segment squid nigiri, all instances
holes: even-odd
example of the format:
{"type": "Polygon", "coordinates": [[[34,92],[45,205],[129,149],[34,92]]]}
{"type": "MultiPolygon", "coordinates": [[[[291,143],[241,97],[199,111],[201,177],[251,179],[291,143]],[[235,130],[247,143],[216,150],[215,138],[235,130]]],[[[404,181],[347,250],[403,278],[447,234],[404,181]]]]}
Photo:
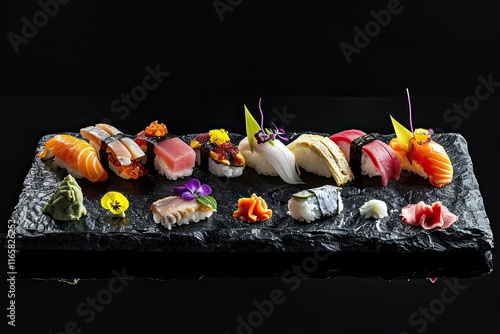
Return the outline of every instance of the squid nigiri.
{"type": "Polygon", "coordinates": [[[390,140],[389,145],[395,152],[401,163],[401,169],[412,172],[424,178],[428,178],[430,183],[435,187],[439,188],[451,183],[453,176],[453,166],[445,148],[431,139],[432,134],[434,133],[432,129],[425,129],[419,128],[414,130],[411,121],[411,106],[409,93],[407,89],[407,93],[410,111],[410,121],[411,131],[406,128],[390,116],[395,131],[396,137],[390,140]]]}
{"type": "Polygon", "coordinates": [[[101,163],[95,150],[87,141],[67,134],[58,134],[48,140],[45,145],[43,151],[36,155],[42,159],[47,160],[53,158],[59,167],[65,168],[74,178],[86,178],[92,182],[106,181],[108,175],[101,163]]]}

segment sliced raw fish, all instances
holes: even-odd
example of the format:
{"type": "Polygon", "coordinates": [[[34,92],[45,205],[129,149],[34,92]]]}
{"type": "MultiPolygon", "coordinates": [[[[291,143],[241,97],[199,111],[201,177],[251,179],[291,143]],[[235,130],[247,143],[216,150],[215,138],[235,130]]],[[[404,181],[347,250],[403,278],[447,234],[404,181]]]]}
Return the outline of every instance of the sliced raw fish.
{"type": "Polygon", "coordinates": [[[354,129],[339,132],[330,136],[330,139],[336,143],[344,153],[352,169],[356,174],[360,174],[361,162],[360,152],[355,151],[359,148],[369,158],[380,175],[382,185],[386,187],[391,180],[399,180],[401,172],[401,164],[394,150],[381,140],[376,139],[372,136],[360,130],[354,129]]]}
{"type": "Polygon", "coordinates": [[[196,153],[190,146],[178,137],[173,137],[157,143],[154,147],[154,151],[157,168],[162,168],[159,166],[163,166],[169,170],[160,170],[160,172],[171,176],[171,178],[176,178],[179,176],[185,176],[191,173],[196,163],[196,153]]]}

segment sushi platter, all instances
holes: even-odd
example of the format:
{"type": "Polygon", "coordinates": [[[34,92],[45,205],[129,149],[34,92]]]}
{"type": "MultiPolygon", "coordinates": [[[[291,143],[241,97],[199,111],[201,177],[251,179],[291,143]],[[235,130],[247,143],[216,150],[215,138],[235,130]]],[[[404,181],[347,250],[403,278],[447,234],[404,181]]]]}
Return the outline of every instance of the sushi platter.
{"type": "MultiPolygon", "coordinates": [[[[171,179],[151,168],[149,173],[135,179],[128,179],[111,172],[104,181],[94,182],[84,178],[77,179],[86,213],[71,221],[56,220],[44,212],[44,208],[68,173],[64,168],[35,156],[12,216],[17,225],[16,234],[16,248],[21,251],[70,251],[95,253],[132,252],[138,256],[149,254],[174,254],[246,257],[265,254],[272,256],[296,254],[310,254],[320,251],[331,255],[352,254],[368,258],[376,253],[398,256],[419,256],[423,259],[446,255],[466,258],[471,254],[479,254],[481,265],[487,267],[478,270],[483,274],[490,271],[491,252],[494,246],[493,235],[476,178],[465,138],[456,133],[434,134],[434,140],[444,147],[454,167],[453,178],[446,186],[436,187],[420,176],[402,169],[397,179],[390,179],[381,185],[380,176],[357,175],[355,179],[339,185],[334,177],[325,177],[299,167],[300,182],[285,182],[279,176],[265,175],[246,165],[236,177],[221,176],[196,164],[191,174],[171,179]],[[217,202],[217,209],[203,219],[176,226],[163,225],[156,221],[152,211],[152,203],[172,195],[176,188],[184,186],[191,179],[199,180],[201,184],[210,185],[211,195],[217,202]],[[293,218],[287,205],[295,193],[330,185],[341,189],[342,211],[307,222],[293,218]],[[425,229],[405,223],[401,216],[402,208],[420,201],[427,203],[441,202],[459,219],[445,229],[425,229]],[[273,212],[265,219],[250,222],[236,217],[239,200],[255,194],[264,201],[268,211],[273,212]],[[129,204],[126,215],[112,217],[102,206],[102,197],[111,191],[125,195],[129,204]],[[360,208],[371,199],[386,203],[386,214],[378,217],[360,215],[360,208]]],[[[327,137],[332,134],[309,132],[287,133],[290,144],[304,134],[327,137]]],[[[58,134],[48,134],[41,137],[35,152],[42,152],[47,142],[58,134]]],[[[372,138],[387,144],[394,138],[394,134],[387,135],[372,133],[372,138]]],[[[175,136],[187,144],[191,144],[198,134],[184,134],[175,136]]],[[[428,269],[407,269],[418,276],[434,275],[428,269]]],[[[232,143],[239,143],[245,138],[245,134],[229,133],[232,143]]],[[[474,275],[478,273],[469,268],[467,272],[451,271],[451,275],[474,275]]],[[[81,133],[68,132],[71,136],[82,139],[81,133]]]]}

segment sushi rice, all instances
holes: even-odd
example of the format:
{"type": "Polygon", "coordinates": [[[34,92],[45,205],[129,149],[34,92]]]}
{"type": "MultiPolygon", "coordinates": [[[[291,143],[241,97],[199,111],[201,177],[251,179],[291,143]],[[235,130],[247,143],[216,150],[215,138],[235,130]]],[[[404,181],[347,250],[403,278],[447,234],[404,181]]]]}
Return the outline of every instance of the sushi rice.
{"type": "Polygon", "coordinates": [[[154,163],[154,167],[158,172],[160,174],[171,180],[176,180],[177,178],[181,178],[192,175],[193,171],[193,168],[187,169],[182,170],[177,173],[172,173],[170,169],[160,157],[156,156],[155,155],[154,163]]]}
{"type": "Polygon", "coordinates": [[[196,223],[209,217],[214,213],[211,211],[195,211],[190,213],[183,216],[179,215],[175,216],[176,215],[171,215],[163,217],[156,213],[153,213],[153,218],[156,223],[161,225],[165,227],[170,230],[174,227],[183,225],[187,225],[190,223],[196,223]]]}
{"type": "Polygon", "coordinates": [[[220,163],[218,163],[212,159],[209,159],[208,164],[209,171],[215,175],[221,177],[227,177],[229,178],[241,176],[243,172],[244,168],[244,166],[231,166],[220,163]]]}
{"type": "Polygon", "coordinates": [[[294,219],[303,222],[311,223],[312,221],[334,215],[340,213],[343,209],[343,204],[340,192],[340,188],[329,185],[320,187],[298,192],[291,197],[288,202],[288,214],[294,219]]]}

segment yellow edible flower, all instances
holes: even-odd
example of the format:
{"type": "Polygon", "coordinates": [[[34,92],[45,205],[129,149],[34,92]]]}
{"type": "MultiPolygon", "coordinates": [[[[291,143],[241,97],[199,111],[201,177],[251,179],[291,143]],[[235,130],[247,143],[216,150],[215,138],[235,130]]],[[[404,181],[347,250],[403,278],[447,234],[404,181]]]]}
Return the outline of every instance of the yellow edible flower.
{"type": "Polygon", "coordinates": [[[101,199],[101,206],[105,209],[110,211],[113,215],[122,217],[126,216],[124,212],[129,208],[129,202],[127,198],[122,194],[118,192],[112,191],[105,194],[101,199]]]}

